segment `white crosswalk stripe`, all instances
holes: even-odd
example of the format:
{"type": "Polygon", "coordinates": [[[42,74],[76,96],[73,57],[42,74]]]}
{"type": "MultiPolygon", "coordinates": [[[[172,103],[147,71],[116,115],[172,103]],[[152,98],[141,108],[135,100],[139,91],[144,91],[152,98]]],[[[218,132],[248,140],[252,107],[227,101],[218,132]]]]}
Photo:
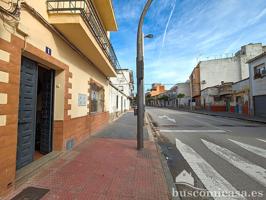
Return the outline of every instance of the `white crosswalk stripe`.
{"type": "Polygon", "coordinates": [[[164,129],[160,130],[160,132],[169,133],[224,133],[227,131],[223,130],[167,130],[164,129]]]}
{"type": "Polygon", "coordinates": [[[257,138],[257,140],[261,141],[266,143],[266,140],[261,139],[257,138]]]}
{"type": "Polygon", "coordinates": [[[215,144],[202,139],[201,138],[202,142],[206,145],[206,147],[219,156],[228,162],[248,175],[256,181],[260,183],[264,186],[266,186],[266,169],[254,164],[231,151],[225,148],[219,146],[215,144]]]}
{"type": "Polygon", "coordinates": [[[250,145],[243,143],[230,139],[227,140],[229,140],[245,149],[253,153],[263,157],[266,158],[266,150],[261,148],[250,145]]]}
{"type": "MultiPolygon", "coordinates": [[[[187,145],[181,142],[180,140],[176,139],[176,146],[177,148],[183,156],[195,173],[197,175],[208,191],[225,191],[237,193],[237,190],[225,179],[209,164],[196,152],[190,147],[187,145]]],[[[232,198],[234,197],[222,198],[225,199],[231,200],[234,199],[245,199],[244,197],[240,196],[232,198]]],[[[216,200],[217,199],[222,199],[219,197],[212,197],[216,200]]]]}

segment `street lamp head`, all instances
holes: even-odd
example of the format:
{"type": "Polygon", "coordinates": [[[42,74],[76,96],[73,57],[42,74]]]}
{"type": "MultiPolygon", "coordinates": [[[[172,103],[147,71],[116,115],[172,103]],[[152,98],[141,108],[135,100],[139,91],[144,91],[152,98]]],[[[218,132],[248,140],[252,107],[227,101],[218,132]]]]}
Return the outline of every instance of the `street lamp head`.
{"type": "Polygon", "coordinates": [[[154,35],[152,34],[148,34],[143,37],[145,38],[149,38],[150,39],[154,37],[154,35]]]}

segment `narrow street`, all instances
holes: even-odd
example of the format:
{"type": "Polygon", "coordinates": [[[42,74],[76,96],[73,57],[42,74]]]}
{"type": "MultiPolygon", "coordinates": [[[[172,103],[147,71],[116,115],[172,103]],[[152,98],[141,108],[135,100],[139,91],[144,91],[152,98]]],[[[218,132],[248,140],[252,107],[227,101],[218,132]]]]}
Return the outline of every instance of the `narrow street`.
{"type": "Polygon", "coordinates": [[[168,165],[174,179],[178,175],[184,170],[192,174],[194,181],[194,186],[200,188],[204,188],[210,191],[244,191],[248,193],[247,197],[238,199],[265,199],[263,198],[249,197],[252,191],[261,192],[265,194],[266,190],[266,125],[233,119],[224,118],[166,109],[154,108],[148,108],[146,110],[152,119],[154,124],[160,132],[160,144],[165,156],[168,161],[168,165]]]}

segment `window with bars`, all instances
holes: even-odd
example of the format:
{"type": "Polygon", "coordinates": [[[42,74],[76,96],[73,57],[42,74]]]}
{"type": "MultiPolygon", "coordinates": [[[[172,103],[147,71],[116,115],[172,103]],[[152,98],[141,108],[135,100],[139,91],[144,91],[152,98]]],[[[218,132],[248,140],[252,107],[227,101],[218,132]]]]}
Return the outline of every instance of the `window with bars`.
{"type": "Polygon", "coordinates": [[[254,68],[254,79],[263,78],[261,77],[266,76],[266,69],[265,64],[261,64],[259,65],[254,68]]]}
{"type": "Polygon", "coordinates": [[[90,88],[91,86],[90,93],[91,91],[90,98],[90,112],[92,113],[103,112],[104,110],[104,88],[95,83],[91,83],[90,88]]]}

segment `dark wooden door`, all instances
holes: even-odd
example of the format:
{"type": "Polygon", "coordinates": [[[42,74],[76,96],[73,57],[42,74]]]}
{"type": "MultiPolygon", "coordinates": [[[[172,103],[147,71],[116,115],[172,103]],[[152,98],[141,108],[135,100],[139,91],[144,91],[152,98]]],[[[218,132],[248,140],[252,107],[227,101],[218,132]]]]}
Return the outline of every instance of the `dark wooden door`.
{"type": "Polygon", "coordinates": [[[17,162],[16,164],[18,169],[32,162],[34,158],[35,138],[36,111],[37,81],[38,77],[37,68],[37,64],[34,62],[26,58],[22,58],[20,88],[19,105],[18,128],[17,154],[17,162]]]}
{"type": "Polygon", "coordinates": [[[42,104],[42,108],[40,120],[41,120],[40,127],[40,152],[44,154],[46,154],[52,151],[52,127],[53,115],[53,102],[54,74],[54,70],[50,70],[44,69],[43,73],[42,73],[45,84],[43,86],[42,104]]]}

